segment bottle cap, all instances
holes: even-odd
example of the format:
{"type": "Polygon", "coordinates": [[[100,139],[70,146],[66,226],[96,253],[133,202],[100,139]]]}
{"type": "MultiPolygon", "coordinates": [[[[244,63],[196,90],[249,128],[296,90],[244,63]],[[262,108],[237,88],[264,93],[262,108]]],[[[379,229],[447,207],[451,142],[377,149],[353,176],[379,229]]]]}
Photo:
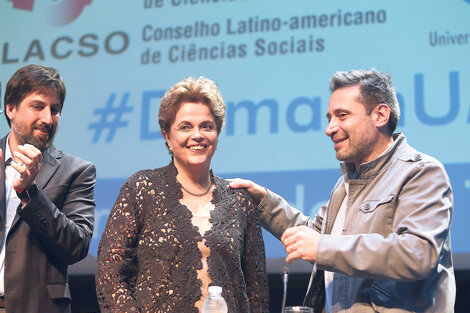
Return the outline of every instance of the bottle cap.
{"type": "Polygon", "coordinates": [[[208,291],[210,296],[220,296],[222,293],[222,287],[218,286],[209,286],[208,291]]]}

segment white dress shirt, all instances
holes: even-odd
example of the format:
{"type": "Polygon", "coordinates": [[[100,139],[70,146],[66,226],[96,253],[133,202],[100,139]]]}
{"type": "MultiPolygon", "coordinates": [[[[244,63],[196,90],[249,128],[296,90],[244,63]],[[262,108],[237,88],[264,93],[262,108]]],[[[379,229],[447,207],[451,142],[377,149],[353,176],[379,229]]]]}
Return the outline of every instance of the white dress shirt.
{"type": "MultiPolygon", "coordinates": [[[[13,182],[20,176],[19,172],[10,165],[5,167],[5,184],[6,206],[6,216],[4,237],[2,238],[2,242],[0,254],[0,295],[4,295],[4,284],[5,262],[5,247],[6,239],[12,223],[16,214],[17,207],[22,202],[17,196],[16,192],[13,188],[13,182]]],[[[5,161],[13,157],[12,156],[9,146],[9,137],[6,142],[5,155],[5,161]]]]}

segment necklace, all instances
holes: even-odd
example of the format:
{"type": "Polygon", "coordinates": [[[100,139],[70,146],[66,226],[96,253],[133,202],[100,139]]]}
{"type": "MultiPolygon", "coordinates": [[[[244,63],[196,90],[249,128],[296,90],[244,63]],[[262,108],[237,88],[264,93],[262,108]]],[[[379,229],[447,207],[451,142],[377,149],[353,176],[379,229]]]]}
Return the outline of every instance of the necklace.
{"type": "Polygon", "coordinates": [[[197,197],[201,197],[207,195],[210,190],[212,186],[212,180],[211,176],[209,176],[209,180],[210,182],[208,188],[202,193],[194,193],[185,188],[181,183],[181,182],[178,181],[184,191],[185,191],[189,194],[197,197]]]}

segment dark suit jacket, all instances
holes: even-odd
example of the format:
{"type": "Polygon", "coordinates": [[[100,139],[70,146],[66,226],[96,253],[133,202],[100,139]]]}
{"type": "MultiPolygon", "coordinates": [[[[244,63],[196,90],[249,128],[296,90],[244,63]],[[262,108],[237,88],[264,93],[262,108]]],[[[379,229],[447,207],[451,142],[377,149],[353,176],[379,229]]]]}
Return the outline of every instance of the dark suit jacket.
{"type": "MultiPolygon", "coordinates": [[[[7,313],[36,313],[40,312],[55,313],[70,312],[71,297],[67,277],[67,266],[86,257],[92,236],[94,217],[94,188],[96,181],[96,171],[93,164],[56,149],[52,145],[43,155],[43,163],[36,179],[39,190],[26,206],[18,209],[6,240],[5,269],[5,298],[7,313]]],[[[4,238],[5,228],[6,200],[5,196],[4,159],[5,153],[1,161],[0,196],[0,238],[4,238]]],[[[5,151],[6,137],[0,140],[0,148],[5,151]]]]}

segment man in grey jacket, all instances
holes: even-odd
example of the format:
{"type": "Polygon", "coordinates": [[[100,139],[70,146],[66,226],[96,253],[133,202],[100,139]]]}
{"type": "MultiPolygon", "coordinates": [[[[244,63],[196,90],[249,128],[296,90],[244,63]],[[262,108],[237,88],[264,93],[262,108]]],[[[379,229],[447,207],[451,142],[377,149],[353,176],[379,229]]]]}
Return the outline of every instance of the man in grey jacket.
{"type": "Polygon", "coordinates": [[[327,116],[329,122],[325,132],[333,141],[337,159],[341,161],[342,175],[333,189],[328,203],[321,208],[313,221],[291,206],[281,197],[250,181],[236,179],[231,184],[232,189],[245,187],[259,204],[260,220],[265,228],[282,241],[286,250],[288,263],[298,258],[315,264],[304,304],[315,308],[315,312],[440,312],[454,312],[455,287],[450,240],[450,228],[453,206],[452,190],[445,169],[439,161],[410,147],[403,134],[393,134],[399,119],[400,112],[390,75],[373,70],[358,70],[335,73],[330,82],[331,95],[327,116]]]}

